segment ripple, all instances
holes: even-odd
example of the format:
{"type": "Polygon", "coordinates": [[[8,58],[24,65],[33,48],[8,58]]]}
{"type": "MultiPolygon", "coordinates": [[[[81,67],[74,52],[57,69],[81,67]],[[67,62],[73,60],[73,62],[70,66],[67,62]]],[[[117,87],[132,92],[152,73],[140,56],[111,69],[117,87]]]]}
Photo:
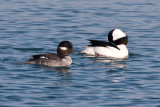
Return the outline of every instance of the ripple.
{"type": "Polygon", "coordinates": [[[154,1],[144,1],[146,0],[139,1],[123,2],[110,0],[91,1],[86,0],[76,1],[63,1],[65,0],[51,2],[50,0],[23,0],[19,1],[7,0],[2,0],[0,7],[0,17],[1,15],[0,24],[3,26],[0,26],[1,33],[0,38],[0,80],[1,106],[46,106],[50,107],[55,106],[67,106],[71,107],[88,106],[86,107],[95,106],[121,106],[126,107],[130,106],[155,107],[159,107],[160,95],[159,90],[160,86],[159,79],[160,74],[159,71],[159,21],[159,4],[154,1]],[[37,65],[21,64],[15,63],[22,59],[26,60],[29,55],[37,53],[44,53],[47,51],[51,52],[56,50],[58,43],[63,40],[69,40],[74,44],[74,49],[78,52],[82,51],[83,46],[88,45],[87,39],[107,40],[106,36],[110,30],[115,28],[119,28],[125,31],[129,38],[129,44],[127,45],[130,53],[128,58],[123,60],[118,60],[99,57],[86,57],[81,54],[71,54],[73,61],[72,67],[63,67],[57,68],[37,65]]]}
{"type": "Polygon", "coordinates": [[[41,51],[45,49],[42,48],[12,48],[18,51],[26,52],[29,51],[41,51]]]}

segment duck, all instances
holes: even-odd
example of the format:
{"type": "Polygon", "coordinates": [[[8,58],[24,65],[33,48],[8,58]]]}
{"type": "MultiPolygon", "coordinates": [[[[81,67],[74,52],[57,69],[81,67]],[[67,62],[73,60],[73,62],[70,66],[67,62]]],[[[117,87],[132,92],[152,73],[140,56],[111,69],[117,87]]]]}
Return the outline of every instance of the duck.
{"type": "Polygon", "coordinates": [[[88,39],[88,40],[90,44],[90,45],[84,47],[84,51],[83,49],[80,53],[91,56],[101,56],[110,58],[123,59],[129,57],[129,53],[126,45],[128,44],[128,37],[122,30],[118,29],[111,29],[113,30],[109,31],[108,36],[108,40],[109,42],[98,40],[92,40],[88,39]]]}
{"type": "Polygon", "coordinates": [[[24,62],[21,63],[34,64],[49,66],[56,67],[71,66],[72,62],[72,60],[70,56],[68,55],[71,53],[73,53],[73,46],[71,42],[69,41],[61,41],[58,46],[57,49],[57,53],[48,53],[42,54],[32,55],[30,59],[24,62]]]}

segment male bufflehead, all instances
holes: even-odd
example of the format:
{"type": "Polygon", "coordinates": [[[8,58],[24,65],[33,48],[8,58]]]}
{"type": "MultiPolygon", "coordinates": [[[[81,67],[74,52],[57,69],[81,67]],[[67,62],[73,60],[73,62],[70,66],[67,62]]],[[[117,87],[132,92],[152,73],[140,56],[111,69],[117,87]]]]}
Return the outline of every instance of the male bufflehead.
{"type": "Polygon", "coordinates": [[[87,55],[92,55],[96,56],[101,55],[106,57],[117,58],[127,58],[128,56],[128,50],[126,46],[128,42],[128,38],[126,34],[122,31],[119,29],[115,29],[111,30],[108,34],[108,38],[109,42],[102,41],[98,40],[89,40],[91,44],[87,46],[85,46],[83,51],[80,52],[83,53],[87,55]]]}
{"type": "Polygon", "coordinates": [[[56,67],[66,66],[70,66],[72,64],[72,60],[70,56],[68,55],[73,52],[73,47],[71,42],[67,41],[63,41],[59,43],[57,50],[57,54],[55,53],[50,53],[42,54],[34,55],[27,61],[21,63],[36,64],[37,64],[56,67]]]}

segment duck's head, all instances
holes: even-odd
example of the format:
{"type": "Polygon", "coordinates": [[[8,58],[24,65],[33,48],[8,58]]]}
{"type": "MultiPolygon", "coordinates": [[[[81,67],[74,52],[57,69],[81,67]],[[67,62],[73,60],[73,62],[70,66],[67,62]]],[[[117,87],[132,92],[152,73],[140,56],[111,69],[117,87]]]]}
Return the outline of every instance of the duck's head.
{"type": "Polygon", "coordinates": [[[69,54],[73,52],[73,47],[71,42],[69,41],[63,41],[59,43],[57,50],[57,52],[60,57],[64,57],[69,55],[69,54]]]}
{"type": "Polygon", "coordinates": [[[117,45],[121,45],[122,44],[127,45],[128,41],[128,37],[127,36],[122,30],[118,29],[115,29],[111,30],[108,34],[108,38],[109,42],[111,42],[117,45]]]}

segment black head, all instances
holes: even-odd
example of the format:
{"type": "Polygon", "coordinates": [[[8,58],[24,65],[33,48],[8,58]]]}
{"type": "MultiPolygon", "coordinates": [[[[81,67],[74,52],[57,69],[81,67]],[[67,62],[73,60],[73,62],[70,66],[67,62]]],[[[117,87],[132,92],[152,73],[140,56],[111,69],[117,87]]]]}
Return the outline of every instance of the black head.
{"type": "Polygon", "coordinates": [[[117,45],[124,44],[125,46],[128,42],[128,38],[126,34],[122,31],[119,29],[115,29],[111,30],[108,34],[108,38],[109,42],[111,42],[117,45]]]}
{"type": "Polygon", "coordinates": [[[57,50],[58,55],[61,57],[67,56],[71,53],[73,52],[73,47],[71,42],[69,41],[63,41],[59,43],[57,50]]]}
{"type": "Polygon", "coordinates": [[[111,30],[108,34],[108,38],[109,42],[112,42],[113,44],[113,35],[112,37],[113,31],[116,29],[111,30]]]}

